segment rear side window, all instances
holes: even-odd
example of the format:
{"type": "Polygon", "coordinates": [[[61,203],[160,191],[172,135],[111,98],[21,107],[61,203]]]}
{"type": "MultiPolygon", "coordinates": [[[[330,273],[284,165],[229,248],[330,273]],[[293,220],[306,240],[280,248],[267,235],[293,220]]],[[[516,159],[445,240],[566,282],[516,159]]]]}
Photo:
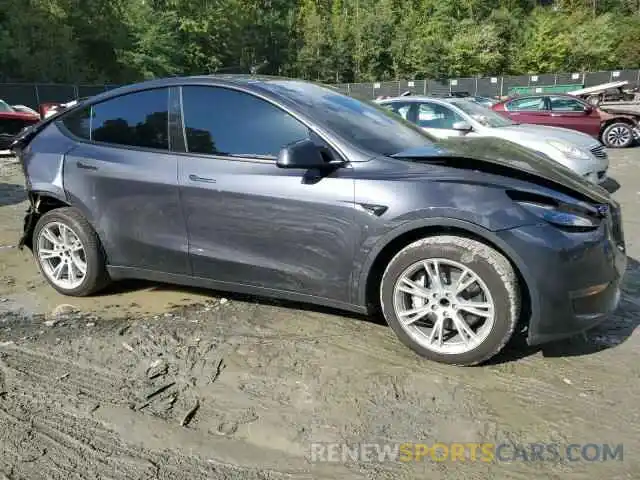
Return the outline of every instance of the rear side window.
{"type": "Polygon", "coordinates": [[[169,150],[168,135],[168,89],[162,88],[128,94],[94,105],[92,113],[91,126],[91,140],[99,142],[128,146],[169,150]]]}
{"type": "Polygon", "coordinates": [[[80,109],[64,116],[62,120],[63,125],[74,135],[82,139],[90,140],[90,117],[91,107],[80,109]]]}
{"type": "Polygon", "coordinates": [[[276,157],[284,146],[309,137],[309,128],[284,111],[268,102],[252,95],[234,90],[218,87],[196,86],[182,87],[183,113],[188,152],[194,153],[244,157],[276,157]]]}
{"type": "Polygon", "coordinates": [[[544,101],[544,97],[527,97],[529,98],[516,99],[512,101],[507,104],[507,109],[510,111],[541,111],[545,109],[544,101]]]}

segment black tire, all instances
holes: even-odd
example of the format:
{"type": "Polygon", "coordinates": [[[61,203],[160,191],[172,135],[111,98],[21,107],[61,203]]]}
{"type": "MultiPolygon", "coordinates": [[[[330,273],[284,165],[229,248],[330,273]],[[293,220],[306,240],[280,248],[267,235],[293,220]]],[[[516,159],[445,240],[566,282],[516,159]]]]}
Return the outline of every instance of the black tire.
{"type": "Polygon", "coordinates": [[[603,131],[601,140],[604,145],[609,148],[626,148],[631,146],[634,141],[634,136],[632,126],[623,122],[616,122],[607,126],[603,131]]]}
{"type": "Polygon", "coordinates": [[[93,294],[104,288],[111,282],[106,269],[105,256],[98,236],[93,228],[77,209],[70,207],[65,207],[52,210],[44,214],[38,221],[34,229],[33,238],[33,253],[39,268],[42,274],[50,285],[59,292],[65,295],[81,297],[93,294]],[[84,249],[86,262],[86,274],[81,284],[71,289],[62,288],[54,283],[45,272],[39,258],[39,244],[38,239],[43,228],[52,222],[59,222],[70,228],[76,234],[84,249]]]}
{"type": "Polygon", "coordinates": [[[521,299],[517,276],[511,264],[503,255],[492,248],[478,241],[462,237],[446,235],[424,238],[409,245],[399,252],[389,263],[383,275],[380,288],[380,298],[383,315],[401,341],[420,355],[438,362],[466,366],[477,365],[496,355],[510,340],[519,319],[521,299]],[[426,348],[413,339],[400,323],[394,308],[394,288],[402,273],[414,263],[432,258],[441,258],[454,261],[472,270],[486,285],[493,299],[495,315],[493,326],[484,341],[474,348],[466,352],[453,354],[436,352],[426,348]]]}

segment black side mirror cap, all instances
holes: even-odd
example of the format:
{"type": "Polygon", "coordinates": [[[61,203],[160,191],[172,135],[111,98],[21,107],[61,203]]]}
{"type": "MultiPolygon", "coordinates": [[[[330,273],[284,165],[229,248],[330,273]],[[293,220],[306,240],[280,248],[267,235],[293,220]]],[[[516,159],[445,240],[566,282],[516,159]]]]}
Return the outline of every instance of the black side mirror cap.
{"type": "Polygon", "coordinates": [[[305,139],[286,146],[279,153],[276,163],[279,168],[314,169],[330,168],[341,165],[344,162],[333,160],[330,152],[325,148],[319,146],[309,139],[305,139]]]}

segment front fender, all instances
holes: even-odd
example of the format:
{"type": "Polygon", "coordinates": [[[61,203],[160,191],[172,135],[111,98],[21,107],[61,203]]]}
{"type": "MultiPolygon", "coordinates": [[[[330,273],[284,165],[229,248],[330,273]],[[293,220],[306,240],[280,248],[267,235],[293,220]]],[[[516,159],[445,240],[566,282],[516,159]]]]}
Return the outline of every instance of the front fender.
{"type": "Polygon", "coordinates": [[[537,318],[537,313],[539,309],[536,287],[529,269],[522,259],[498,234],[474,223],[452,218],[439,218],[435,217],[415,220],[404,224],[388,232],[378,240],[374,247],[366,254],[361,262],[362,266],[358,274],[353,277],[352,291],[356,293],[352,303],[359,305],[367,306],[367,283],[376,260],[385,248],[401,236],[410,232],[425,228],[442,229],[450,228],[467,232],[481,239],[503,253],[515,266],[525,284],[531,303],[531,318],[537,318]]]}

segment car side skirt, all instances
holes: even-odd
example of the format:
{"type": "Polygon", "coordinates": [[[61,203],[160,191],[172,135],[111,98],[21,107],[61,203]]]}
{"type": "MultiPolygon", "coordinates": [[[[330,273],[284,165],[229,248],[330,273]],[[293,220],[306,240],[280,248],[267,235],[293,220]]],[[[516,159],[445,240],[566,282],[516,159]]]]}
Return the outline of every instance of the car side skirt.
{"type": "Polygon", "coordinates": [[[147,280],[162,283],[181,285],[255,296],[274,299],[280,299],[295,302],[311,304],[362,314],[368,314],[366,306],[350,304],[326,298],[292,292],[237,283],[223,282],[201,277],[168,273],[130,267],[108,266],[107,271],[113,280],[132,279],[147,280]]]}

